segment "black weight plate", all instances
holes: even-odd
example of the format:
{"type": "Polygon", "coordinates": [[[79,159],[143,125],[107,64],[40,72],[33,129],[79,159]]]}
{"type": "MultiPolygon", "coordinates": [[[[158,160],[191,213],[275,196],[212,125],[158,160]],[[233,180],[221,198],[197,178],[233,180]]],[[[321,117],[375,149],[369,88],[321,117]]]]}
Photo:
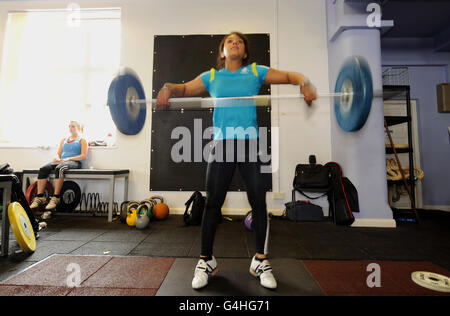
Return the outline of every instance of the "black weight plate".
{"type": "Polygon", "coordinates": [[[65,180],[63,184],[60,195],[60,204],[58,208],[59,211],[69,212],[73,212],[79,204],[81,200],[81,190],[77,183],[73,181],[65,180]]]}

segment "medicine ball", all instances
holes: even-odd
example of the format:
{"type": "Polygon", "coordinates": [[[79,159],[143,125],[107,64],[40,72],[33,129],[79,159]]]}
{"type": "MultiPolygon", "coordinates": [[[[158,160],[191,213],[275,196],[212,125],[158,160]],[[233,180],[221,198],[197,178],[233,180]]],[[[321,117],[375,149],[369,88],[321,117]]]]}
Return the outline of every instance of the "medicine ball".
{"type": "Polygon", "coordinates": [[[244,224],[247,230],[252,231],[253,231],[252,224],[252,211],[249,211],[246,215],[244,219],[244,224]]]}
{"type": "Polygon", "coordinates": [[[166,219],[169,214],[169,209],[167,205],[163,203],[159,203],[155,205],[152,210],[152,213],[155,219],[159,220],[163,220],[166,219]]]}

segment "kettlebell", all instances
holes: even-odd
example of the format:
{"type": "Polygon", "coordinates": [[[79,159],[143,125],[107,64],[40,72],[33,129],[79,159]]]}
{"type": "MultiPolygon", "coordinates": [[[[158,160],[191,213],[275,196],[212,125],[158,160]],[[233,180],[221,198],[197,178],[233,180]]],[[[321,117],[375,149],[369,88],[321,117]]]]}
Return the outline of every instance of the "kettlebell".
{"type": "Polygon", "coordinates": [[[131,207],[128,211],[128,213],[127,217],[126,222],[128,226],[133,227],[135,226],[137,217],[137,213],[136,209],[132,208],[131,207]]]}
{"type": "Polygon", "coordinates": [[[138,207],[137,212],[137,217],[135,221],[135,225],[137,229],[142,230],[148,227],[150,220],[150,219],[148,216],[148,208],[146,204],[142,204],[138,207]]]}
{"type": "Polygon", "coordinates": [[[151,199],[147,199],[142,201],[141,200],[141,205],[142,204],[146,205],[147,209],[147,215],[150,220],[151,222],[153,218],[152,208],[153,210],[154,205],[156,205],[156,201],[151,199]]]}
{"type": "Polygon", "coordinates": [[[120,222],[124,224],[126,224],[127,214],[127,207],[129,203],[129,201],[125,201],[121,204],[120,209],[120,222]]]}
{"type": "Polygon", "coordinates": [[[150,220],[154,219],[153,218],[153,212],[152,212],[154,205],[151,205],[149,209],[147,214],[150,220]]]}

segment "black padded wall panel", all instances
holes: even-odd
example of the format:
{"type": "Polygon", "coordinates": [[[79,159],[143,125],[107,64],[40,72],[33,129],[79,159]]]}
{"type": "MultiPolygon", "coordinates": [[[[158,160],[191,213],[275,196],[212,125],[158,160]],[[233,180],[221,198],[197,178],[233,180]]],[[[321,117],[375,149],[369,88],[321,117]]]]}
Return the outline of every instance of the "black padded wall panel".
{"type": "MultiPolygon", "coordinates": [[[[196,121],[197,129],[201,121],[201,133],[212,126],[212,110],[206,109],[184,111],[174,110],[152,112],[151,162],[150,175],[150,191],[184,191],[205,190],[206,160],[196,161],[192,151],[190,161],[177,162],[173,161],[171,153],[173,147],[180,139],[171,139],[172,131],[179,126],[191,133],[191,148],[194,148],[194,126],[196,121]]],[[[153,99],[157,97],[158,90],[167,82],[177,83],[186,82],[193,79],[200,74],[216,66],[217,53],[219,44],[224,35],[186,35],[184,36],[155,36],[154,45],[153,99]]],[[[249,34],[251,62],[256,62],[261,65],[270,66],[270,39],[268,34],[249,34]]],[[[258,107],[258,122],[260,127],[267,127],[269,131],[268,140],[268,146],[270,146],[270,132],[271,120],[270,107],[258,107]]],[[[246,190],[242,179],[237,169],[229,190],[233,191],[246,190]]],[[[272,184],[271,174],[266,174],[266,182],[270,191],[272,184]]],[[[263,86],[259,94],[270,94],[269,86],[263,86]]],[[[202,139],[201,149],[210,143],[211,139],[202,139]]],[[[206,93],[203,97],[209,97],[206,93]]]]}

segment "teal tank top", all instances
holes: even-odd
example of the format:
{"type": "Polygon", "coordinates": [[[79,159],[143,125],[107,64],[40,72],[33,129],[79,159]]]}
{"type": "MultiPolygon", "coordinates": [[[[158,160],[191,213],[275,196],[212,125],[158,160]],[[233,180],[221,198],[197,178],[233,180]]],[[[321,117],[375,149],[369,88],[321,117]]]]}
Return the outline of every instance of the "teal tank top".
{"type": "Polygon", "coordinates": [[[61,159],[65,159],[81,155],[81,145],[80,143],[81,137],[80,137],[75,140],[71,142],[69,142],[70,137],[68,137],[65,141],[63,145],[61,159]]]}

